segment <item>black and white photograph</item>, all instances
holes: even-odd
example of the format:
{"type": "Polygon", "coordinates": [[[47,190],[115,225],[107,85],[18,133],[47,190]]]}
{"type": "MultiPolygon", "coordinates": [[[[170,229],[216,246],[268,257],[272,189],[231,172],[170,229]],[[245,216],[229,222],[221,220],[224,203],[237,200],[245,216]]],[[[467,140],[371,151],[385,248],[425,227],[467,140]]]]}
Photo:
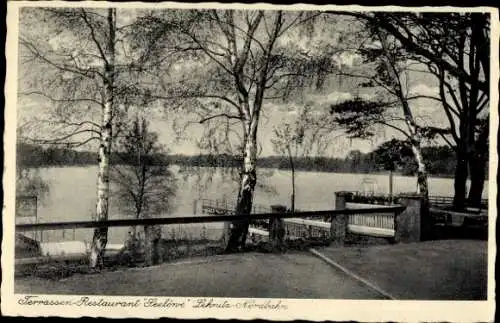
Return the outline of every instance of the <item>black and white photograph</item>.
{"type": "Polygon", "coordinates": [[[17,316],[108,317],[237,318],[386,321],[492,321],[494,313],[494,289],[498,110],[499,28],[498,10],[491,8],[337,6],[333,5],[207,4],[127,2],[9,1],[7,23],[4,158],[4,196],[2,258],[2,313],[17,316]]]}

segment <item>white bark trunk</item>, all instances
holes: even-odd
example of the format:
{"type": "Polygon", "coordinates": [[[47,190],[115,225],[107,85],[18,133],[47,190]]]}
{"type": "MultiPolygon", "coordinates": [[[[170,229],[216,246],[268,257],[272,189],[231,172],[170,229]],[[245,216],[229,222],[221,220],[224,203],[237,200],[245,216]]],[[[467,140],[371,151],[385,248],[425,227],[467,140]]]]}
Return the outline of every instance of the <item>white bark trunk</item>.
{"type": "Polygon", "coordinates": [[[412,151],[416,161],[417,165],[417,193],[423,194],[427,198],[429,193],[428,190],[428,181],[425,163],[421,148],[421,137],[418,132],[415,125],[407,118],[407,123],[411,137],[410,139],[412,151]]]}
{"type": "MultiPolygon", "coordinates": [[[[250,214],[252,207],[254,191],[256,183],[257,135],[257,130],[259,122],[260,111],[262,106],[268,73],[269,63],[273,47],[281,27],[282,11],[277,12],[272,34],[268,40],[265,52],[265,58],[262,66],[260,67],[252,109],[250,109],[249,90],[243,85],[243,69],[247,59],[251,44],[253,35],[260,23],[263,13],[259,11],[258,16],[252,25],[249,29],[241,55],[234,67],[235,81],[236,88],[239,94],[238,99],[242,115],[245,121],[243,125],[245,134],[244,151],[244,159],[236,212],[238,214],[250,214]]],[[[249,224],[249,219],[247,220],[233,222],[227,248],[230,251],[234,251],[240,248],[244,248],[249,224]]]]}
{"type": "MultiPolygon", "coordinates": [[[[104,105],[102,111],[101,137],[98,154],[99,162],[99,166],[97,188],[96,221],[104,221],[108,219],[109,201],[109,168],[111,148],[112,134],[113,101],[114,69],[115,54],[114,45],[115,41],[116,15],[115,9],[108,9],[108,19],[109,37],[106,44],[107,53],[104,76],[104,105]]],[[[97,228],[94,231],[90,254],[90,268],[103,267],[104,252],[107,242],[107,238],[108,228],[97,228]]]]}
{"type": "Polygon", "coordinates": [[[256,177],[255,172],[256,174],[256,158],[257,152],[256,143],[254,139],[253,140],[250,135],[245,144],[245,154],[244,163],[243,174],[240,187],[240,193],[242,194],[246,192],[250,192],[253,198],[253,193],[255,185],[256,177]]]}
{"type": "MultiPolygon", "coordinates": [[[[252,209],[254,191],[256,183],[256,170],[257,148],[256,133],[258,120],[254,119],[249,123],[245,123],[249,133],[245,138],[244,149],[244,158],[237,203],[236,210],[236,214],[250,214],[252,209]]],[[[231,251],[235,251],[241,248],[244,248],[248,230],[249,221],[242,220],[244,221],[236,221],[232,223],[229,240],[227,246],[227,250],[231,251]]]]}
{"type": "Polygon", "coordinates": [[[412,145],[412,150],[416,160],[418,168],[417,170],[418,182],[418,188],[417,192],[423,194],[428,195],[428,189],[427,178],[426,167],[424,162],[422,153],[420,147],[416,146],[417,145],[412,145]]]}
{"type": "Polygon", "coordinates": [[[422,139],[417,126],[408,102],[407,98],[403,92],[398,72],[395,65],[387,51],[387,46],[384,39],[380,38],[383,49],[386,51],[386,56],[383,60],[386,69],[391,78],[391,86],[395,91],[402,105],[403,113],[409,132],[412,150],[413,153],[418,166],[417,177],[417,191],[423,194],[427,199],[428,195],[428,182],[425,163],[421,149],[421,143],[422,139]]]}

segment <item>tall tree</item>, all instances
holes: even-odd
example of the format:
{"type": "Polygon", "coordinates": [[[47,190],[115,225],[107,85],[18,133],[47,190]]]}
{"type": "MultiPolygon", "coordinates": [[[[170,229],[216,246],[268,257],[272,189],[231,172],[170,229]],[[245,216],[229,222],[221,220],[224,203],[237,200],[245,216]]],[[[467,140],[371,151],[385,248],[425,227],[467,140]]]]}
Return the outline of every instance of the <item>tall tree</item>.
{"type": "Polygon", "coordinates": [[[295,169],[296,159],[303,158],[313,154],[317,156],[322,155],[325,151],[328,145],[332,143],[331,138],[332,130],[321,126],[321,120],[317,120],[314,114],[311,106],[307,105],[298,111],[295,111],[296,114],[293,121],[289,122],[285,121],[273,127],[273,135],[271,142],[275,151],[283,156],[287,156],[292,174],[291,212],[295,211],[296,190],[295,183],[296,176],[295,169]]]}
{"type": "Polygon", "coordinates": [[[485,146],[488,136],[480,133],[486,128],[480,126],[483,119],[488,119],[490,61],[489,57],[490,37],[490,15],[486,13],[420,13],[398,12],[326,12],[335,15],[340,14],[355,17],[371,26],[376,26],[392,36],[417,60],[427,66],[429,71],[435,75],[439,81],[440,99],[450,127],[439,130],[441,134],[446,133],[448,143],[456,152],[456,159],[454,207],[463,208],[466,201],[466,182],[470,171],[473,190],[469,192],[469,203],[476,205],[480,203],[481,192],[475,190],[482,189],[485,178],[486,159],[482,158],[485,154],[478,153],[485,146]]]}
{"type": "Polygon", "coordinates": [[[457,162],[455,173],[455,183],[454,208],[461,209],[467,203],[478,207],[481,203],[481,198],[485,176],[485,171],[487,160],[487,155],[484,151],[488,140],[488,127],[483,126],[488,123],[489,115],[488,107],[489,101],[489,92],[481,86],[481,82],[489,83],[489,20],[487,15],[477,13],[449,17],[445,22],[442,18],[437,22],[447,23],[450,27],[446,34],[428,23],[424,26],[431,36],[451,43],[435,53],[453,62],[465,73],[457,77],[444,67],[432,60],[425,61],[429,71],[439,79],[439,93],[449,124],[450,146],[455,150],[457,162]],[[466,199],[466,182],[469,175],[471,180],[471,186],[468,199],[466,199]],[[467,76],[478,81],[471,83],[467,76]]]}
{"type": "MultiPolygon", "coordinates": [[[[145,39],[154,39],[155,46],[161,48],[161,57],[165,57],[174,51],[178,51],[191,54],[190,64],[183,64],[184,78],[170,81],[168,86],[163,86],[160,92],[151,93],[151,97],[171,101],[182,99],[184,107],[189,106],[189,110],[197,116],[197,120],[211,136],[204,136],[204,148],[225,147],[241,157],[241,164],[236,214],[251,214],[254,192],[257,182],[256,162],[258,150],[258,130],[265,101],[282,98],[294,91],[292,87],[300,85],[298,80],[308,72],[306,66],[312,59],[296,50],[292,50],[285,40],[288,32],[298,26],[305,25],[320,14],[313,12],[293,12],[253,10],[194,10],[184,14],[184,18],[177,22],[164,18],[160,12],[143,18],[149,34],[145,39]],[[171,35],[161,34],[161,30],[174,23],[178,28],[174,36],[179,40],[173,45],[171,35]]],[[[226,250],[236,250],[244,247],[250,219],[234,222],[226,250]]]]}
{"type": "MultiPolygon", "coordinates": [[[[58,8],[23,8],[21,12],[20,45],[21,61],[20,97],[27,104],[46,105],[47,109],[42,113],[37,109],[38,115],[31,117],[31,134],[27,135],[29,140],[40,144],[61,145],[74,148],[85,145],[94,140],[98,141],[98,162],[96,220],[104,220],[108,219],[109,197],[109,168],[113,128],[117,128],[116,120],[124,112],[117,109],[118,103],[126,103],[125,94],[130,91],[130,78],[122,77],[130,71],[123,52],[117,53],[117,43],[123,40],[123,27],[117,27],[116,9],[58,8]],[[41,135],[44,131],[50,135],[41,135]]],[[[90,251],[90,267],[95,268],[102,266],[104,252],[107,241],[107,228],[95,229],[90,251]]]]}
{"type": "MultiPolygon", "coordinates": [[[[116,184],[116,191],[113,195],[117,198],[121,210],[126,214],[132,214],[135,219],[148,218],[169,213],[173,206],[172,199],[175,194],[175,179],[165,162],[164,150],[158,142],[157,134],[149,130],[149,124],[144,116],[135,116],[124,135],[118,138],[115,150],[119,162],[111,166],[111,181],[116,184]]],[[[144,225],[145,261],[147,265],[153,264],[153,242],[155,238],[154,231],[159,228],[144,225]]]]}
{"type": "Polygon", "coordinates": [[[408,67],[411,63],[411,58],[394,37],[382,31],[376,26],[370,26],[371,42],[359,48],[358,53],[363,55],[365,64],[373,66],[373,73],[358,74],[346,73],[346,76],[361,78],[367,80],[360,85],[383,90],[382,94],[376,94],[374,99],[365,100],[360,97],[332,105],[331,112],[334,116],[334,121],[344,127],[351,136],[363,138],[374,135],[374,127],[380,125],[394,129],[404,136],[410,142],[415,160],[418,166],[417,176],[418,190],[427,198],[429,194],[427,172],[421,146],[425,135],[423,127],[417,123],[414,110],[411,106],[411,100],[425,98],[425,95],[411,95],[409,89],[412,85],[409,84],[408,67]]]}

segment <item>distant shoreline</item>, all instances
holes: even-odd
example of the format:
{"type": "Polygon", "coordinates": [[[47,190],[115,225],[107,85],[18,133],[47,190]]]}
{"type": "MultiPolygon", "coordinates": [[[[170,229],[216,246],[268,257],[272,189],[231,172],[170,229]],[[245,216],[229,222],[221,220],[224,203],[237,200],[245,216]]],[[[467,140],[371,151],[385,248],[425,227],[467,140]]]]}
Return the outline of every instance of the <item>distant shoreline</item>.
{"type": "MultiPolygon", "coordinates": [[[[351,150],[347,156],[342,158],[338,157],[312,156],[294,157],[295,170],[305,172],[344,173],[365,174],[387,174],[388,165],[383,156],[376,152],[363,153],[358,150],[351,150]]],[[[17,143],[17,166],[23,168],[38,167],[82,167],[97,165],[97,153],[90,151],[80,151],[58,147],[45,147],[23,143],[17,143]]],[[[191,155],[158,153],[150,156],[152,165],[176,165],[198,167],[213,167],[238,168],[242,165],[243,157],[238,155],[224,154],[205,154],[191,155]]],[[[442,178],[454,178],[456,160],[450,148],[442,147],[424,147],[423,152],[427,167],[427,171],[430,176],[442,178]]],[[[291,170],[289,156],[274,155],[258,157],[256,167],[262,169],[268,169],[291,170]]],[[[400,176],[414,176],[418,167],[413,159],[407,156],[394,163],[395,168],[394,174],[400,176]]],[[[126,156],[122,156],[117,151],[110,155],[110,164],[118,164],[126,160],[126,156]]]]}
{"type": "MultiPolygon", "coordinates": [[[[335,171],[312,169],[300,169],[296,168],[295,171],[300,172],[323,173],[350,174],[364,174],[368,176],[371,175],[389,175],[389,171],[362,172],[344,171],[335,171]]],[[[97,167],[97,165],[93,163],[83,163],[81,164],[68,164],[64,165],[60,164],[52,165],[28,166],[27,168],[39,168],[43,169],[50,168],[60,168],[83,167],[97,167]]],[[[198,168],[229,168],[232,166],[223,166],[201,165],[195,165],[197,166],[190,165],[186,166],[179,163],[173,163],[169,166],[187,167],[198,168]]],[[[283,171],[291,171],[291,168],[278,168],[270,166],[258,166],[257,169],[263,169],[270,170],[268,169],[283,171]]],[[[428,175],[433,178],[437,178],[454,179],[453,175],[447,174],[430,174],[428,175]]],[[[392,173],[394,176],[407,177],[412,177],[417,176],[412,174],[404,174],[401,172],[396,172],[396,171],[392,173]]]]}

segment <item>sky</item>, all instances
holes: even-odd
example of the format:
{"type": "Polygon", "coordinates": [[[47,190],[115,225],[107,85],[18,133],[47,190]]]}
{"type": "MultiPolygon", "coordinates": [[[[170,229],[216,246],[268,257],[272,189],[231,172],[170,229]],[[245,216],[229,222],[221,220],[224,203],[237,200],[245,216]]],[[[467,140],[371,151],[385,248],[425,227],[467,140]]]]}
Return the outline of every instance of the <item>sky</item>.
{"type": "MultiPolygon", "coordinates": [[[[163,113],[156,112],[158,117],[152,118],[152,129],[158,132],[160,141],[166,144],[171,153],[188,154],[198,154],[200,152],[193,140],[203,134],[200,126],[196,125],[189,128],[188,136],[187,140],[175,141],[175,132],[171,130],[172,121],[163,113]]],[[[263,110],[266,116],[261,119],[259,127],[258,140],[262,148],[261,152],[261,156],[265,156],[278,155],[273,149],[270,139],[272,138],[273,126],[281,123],[286,120],[291,121],[295,120],[296,115],[293,109],[288,112],[289,106],[283,106],[270,103],[265,103],[263,110]]],[[[333,157],[345,157],[352,150],[359,150],[365,153],[372,151],[380,144],[393,138],[402,139],[401,133],[389,128],[380,128],[378,134],[369,140],[349,139],[344,136],[336,137],[328,149],[327,155],[333,157]]],[[[414,106],[413,110],[420,115],[438,122],[433,123],[441,123],[446,117],[440,108],[427,100],[421,100],[421,102],[414,102],[414,106]]],[[[318,102],[338,102],[355,97],[353,93],[345,92],[333,92],[321,98],[317,98],[318,102]]],[[[418,86],[420,91],[424,90],[429,93],[432,93],[434,89],[424,84],[418,86]]],[[[341,134],[343,130],[339,129],[337,133],[341,134]]]]}
{"type": "MultiPolygon", "coordinates": [[[[192,125],[184,135],[185,140],[178,141],[172,128],[173,119],[180,114],[167,113],[160,107],[148,110],[152,129],[158,133],[160,142],[166,146],[171,153],[192,155],[201,153],[194,141],[203,135],[202,125],[192,125]]],[[[270,140],[272,135],[273,126],[277,125],[286,120],[293,121],[296,117],[296,111],[301,108],[301,103],[282,103],[270,101],[265,101],[262,109],[263,115],[260,120],[258,138],[261,149],[260,156],[276,155],[270,140]]],[[[349,139],[344,136],[336,136],[325,155],[335,157],[344,157],[351,150],[359,150],[363,152],[369,152],[385,141],[395,138],[401,138],[399,133],[388,128],[380,128],[376,136],[369,140],[349,139]]],[[[323,111],[329,105],[360,96],[370,97],[370,93],[364,92],[358,88],[351,88],[344,86],[337,86],[335,82],[331,82],[325,89],[318,93],[310,91],[305,93],[302,102],[312,102],[315,108],[323,111]]],[[[18,116],[21,123],[39,117],[55,107],[40,96],[31,97],[20,97],[18,103],[18,116]]],[[[436,102],[427,100],[414,100],[412,105],[415,116],[422,124],[430,124],[443,126],[446,117],[436,102]]],[[[409,76],[409,93],[414,94],[420,94],[437,96],[437,83],[435,79],[423,73],[411,72],[409,76]]],[[[303,41],[304,35],[287,37],[282,39],[283,43],[294,42],[314,50],[315,44],[325,41],[325,37],[330,37],[333,43],[337,41],[338,36],[324,30],[303,41]],[[299,42],[297,37],[302,37],[299,42]]],[[[348,52],[343,53],[334,57],[339,65],[351,67],[355,64],[360,64],[359,57],[348,52]]],[[[20,88],[29,87],[30,82],[35,78],[34,73],[20,65],[21,75],[19,80],[20,88]]],[[[58,34],[60,38],[48,37],[38,39],[46,41],[46,45],[54,49],[59,49],[64,37],[69,37],[64,34],[58,34]]],[[[134,17],[134,13],[127,15],[121,12],[122,24],[128,24],[134,17]]],[[[50,33],[51,29],[41,29],[37,28],[30,30],[33,37],[37,37],[38,32],[50,33]]],[[[50,132],[52,125],[49,124],[46,128],[37,125],[35,129],[39,132],[50,132]]],[[[333,25],[325,28],[330,31],[334,30],[333,25]]],[[[181,74],[187,70],[177,69],[181,74]]],[[[341,134],[343,129],[339,129],[336,134],[341,134]]],[[[81,111],[77,113],[84,115],[86,111],[81,111]]],[[[46,87],[57,86],[49,83],[46,87]]],[[[51,73],[49,69],[44,73],[51,73]]],[[[63,78],[63,82],[70,81],[63,78]]],[[[89,150],[94,146],[88,146],[89,150]]]]}

